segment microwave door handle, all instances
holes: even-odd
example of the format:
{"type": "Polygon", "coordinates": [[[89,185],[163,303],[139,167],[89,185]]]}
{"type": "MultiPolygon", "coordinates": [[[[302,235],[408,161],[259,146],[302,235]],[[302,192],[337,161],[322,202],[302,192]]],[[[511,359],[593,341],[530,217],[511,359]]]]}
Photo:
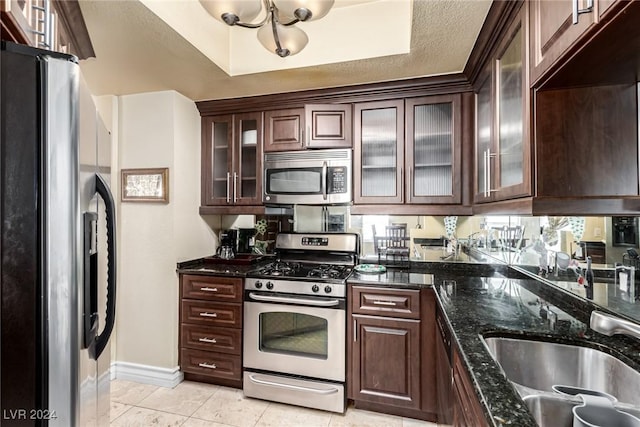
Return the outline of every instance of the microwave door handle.
{"type": "Polygon", "coordinates": [[[321,180],[322,190],[323,199],[327,201],[327,188],[328,170],[328,166],[326,161],[323,162],[322,171],[322,176],[321,180]]]}

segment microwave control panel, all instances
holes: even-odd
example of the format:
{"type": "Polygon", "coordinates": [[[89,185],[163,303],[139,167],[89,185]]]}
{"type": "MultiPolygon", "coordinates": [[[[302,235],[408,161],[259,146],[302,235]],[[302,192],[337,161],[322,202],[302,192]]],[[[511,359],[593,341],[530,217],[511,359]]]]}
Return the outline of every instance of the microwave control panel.
{"type": "Polygon", "coordinates": [[[347,167],[341,166],[339,167],[329,167],[328,174],[327,193],[334,194],[347,193],[347,184],[348,186],[347,171],[348,171],[347,167]]]}

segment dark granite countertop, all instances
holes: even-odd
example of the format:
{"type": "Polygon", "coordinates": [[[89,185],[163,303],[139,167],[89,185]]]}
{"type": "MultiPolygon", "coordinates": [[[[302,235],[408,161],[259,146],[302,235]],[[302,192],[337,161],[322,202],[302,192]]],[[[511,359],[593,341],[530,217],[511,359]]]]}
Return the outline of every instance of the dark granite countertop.
{"type": "Polygon", "coordinates": [[[406,270],[402,270],[388,269],[385,273],[379,274],[366,274],[353,271],[348,280],[349,284],[359,285],[363,284],[370,285],[387,286],[397,288],[406,288],[419,289],[423,287],[431,287],[433,284],[433,274],[418,272],[410,272],[406,270]]]}
{"type": "Polygon", "coordinates": [[[640,371],[640,343],[628,337],[608,337],[591,331],[588,326],[591,310],[602,308],[586,300],[569,297],[561,291],[507,267],[498,265],[426,264],[413,264],[408,271],[388,270],[386,274],[375,275],[354,273],[347,282],[351,284],[363,284],[383,286],[417,288],[432,286],[435,290],[465,364],[475,386],[477,394],[483,405],[490,426],[538,426],[520,396],[491,356],[483,343],[481,335],[536,339],[589,346],[611,354],[640,371]],[[555,326],[541,312],[541,307],[558,315],[555,326]]]}
{"type": "MultiPolygon", "coordinates": [[[[591,331],[588,326],[591,311],[604,309],[590,301],[573,296],[565,291],[525,275],[505,265],[493,264],[426,262],[412,262],[409,270],[388,268],[385,274],[362,274],[354,272],[348,280],[349,284],[414,288],[433,287],[476,390],[479,399],[482,403],[489,426],[502,426],[535,427],[537,424],[517,392],[489,353],[480,336],[499,336],[536,339],[589,346],[611,354],[640,372],[640,342],[631,338],[622,336],[608,337],[591,331]],[[541,313],[541,306],[556,313],[558,319],[554,326],[541,313]]],[[[257,265],[205,264],[204,258],[178,264],[178,272],[188,274],[221,275],[243,277],[257,265]]]]}
{"type": "Polygon", "coordinates": [[[507,379],[482,342],[481,335],[537,339],[593,347],[617,357],[640,372],[640,342],[627,337],[608,337],[591,331],[588,326],[590,313],[597,306],[577,298],[569,300],[547,285],[533,279],[522,277],[502,277],[499,273],[491,277],[470,277],[462,278],[447,274],[436,276],[434,287],[481,401],[491,426],[533,426],[537,425],[515,389],[507,379]],[[556,313],[559,317],[554,327],[540,311],[541,306],[556,313]],[[441,280],[455,280],[455,284],[443,285],[441,280]]]}
{"type": "Polygon", "coordinates": [[[233,262],[225,263],[215,263],[207,262],[207,257],[182,262],[177,264],[177,272],[183,274],[195,274],[220,276],[245,277],[249,271],[256,269],[261,263],[269,262],[269,258],[263,259],[251,264],[234,264],[233,262]]]}

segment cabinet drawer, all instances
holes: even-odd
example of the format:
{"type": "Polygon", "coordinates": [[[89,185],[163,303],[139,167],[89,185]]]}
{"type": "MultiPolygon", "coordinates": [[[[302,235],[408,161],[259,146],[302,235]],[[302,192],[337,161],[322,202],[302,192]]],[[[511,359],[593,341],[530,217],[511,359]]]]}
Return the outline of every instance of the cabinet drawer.
{"type": "Polygon", "coordinates": [[[242,334],[242,330],[238,329],[182,324],[181,329],[181,346],[199,350],[219,352],[237,355],[241,355],[242,334]]]}
{"type": "Polygon", "coordinates": [[[230,302],[241,302],[243,295],[243,279],[239,278],[210,276],[188,275],[182,276],[182,298],[200,299],[230,302]]]}
{"type": "Polygon", "coordinates": [[[420,290],[367,287],[352,286],[352,312],[362,314],[391,316],[394,317],[420,319],[420,290]]]}
{"type": "Polygon", "coordinates": [[[240,328],[242,325],[242,304],[236,304],[219,303],[196,300],[182,300],[182,322],[203,325],[216,326],[235,327],[240,328]]]}
{"type": "Polygon", "coordinates": [[[236,355],[231,355],[222,353],[210,352],[182,348],[181,353],[181,369],[185,372],[221,378],[236,380],[240,380],[242,371],[241,357],[236,355]]]}

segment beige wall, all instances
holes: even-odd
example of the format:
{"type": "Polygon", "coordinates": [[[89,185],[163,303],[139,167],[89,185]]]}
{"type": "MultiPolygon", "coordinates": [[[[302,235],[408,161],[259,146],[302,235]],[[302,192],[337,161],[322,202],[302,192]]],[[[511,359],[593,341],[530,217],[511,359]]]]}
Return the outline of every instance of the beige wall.
{"type": "Polygon", "coordinates": [[[164,368],[175,368],[178,361],[178,279],[175,271],[177,262],[212,254],[216,243],[213,233],[198,213],[200,189],[200,118],[194,103],[173,91],[124,96],[119,99],[118,114],[119,131],[118,152],[118,177],[120,168],[169,168],[169,204],[120,202],[119,219],[119,280],[116,347],[116,361],[134,363],[164,368]]]}

